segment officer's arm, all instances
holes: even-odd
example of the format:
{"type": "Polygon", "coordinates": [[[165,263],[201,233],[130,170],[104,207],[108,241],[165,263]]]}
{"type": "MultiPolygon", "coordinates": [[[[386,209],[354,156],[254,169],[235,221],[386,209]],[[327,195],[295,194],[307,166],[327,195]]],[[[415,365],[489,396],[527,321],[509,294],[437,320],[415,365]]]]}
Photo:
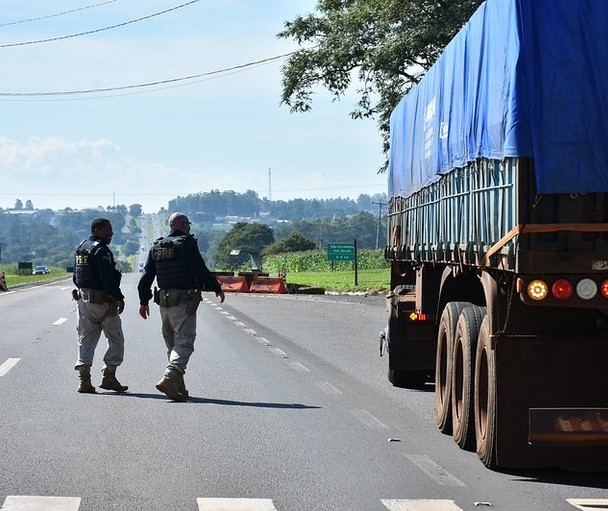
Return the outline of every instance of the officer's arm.
{"type": "MultiPolygon", "coordinates": [[[[95,258],[102,286],[105,292],[119,301],[124,301],[124,296],[120,290],[119,283],[116,277],[116,269],[112,263],[113,259],[108,249],[105,247],[97,253],[95,258]]],[[[122,306],[124,309],[124,302],[122,306]]]]}

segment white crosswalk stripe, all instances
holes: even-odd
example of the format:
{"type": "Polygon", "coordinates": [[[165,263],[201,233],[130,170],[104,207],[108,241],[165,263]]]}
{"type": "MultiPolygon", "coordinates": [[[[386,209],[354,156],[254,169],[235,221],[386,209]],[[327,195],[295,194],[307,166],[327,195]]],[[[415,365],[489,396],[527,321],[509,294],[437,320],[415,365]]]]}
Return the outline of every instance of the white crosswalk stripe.
{"type": "Polygon", "coordinates": [[[567,499],[567,502],[573,505],[574,507],[583,511],[595,511],[599,510],[604,509],[608,510],[608,499],[567,499]]]}
{"type": "MultiPolygon", "coordinates": [[[[0,511],[78,511],[81,504],[81,497],[33,496],[16,496],[8,495],[0,509],[0,511]]],[[[274,505],[272,499],[252,498],[196,498],[198,511],[278,511],[274,505]]],[[[381,503],[385,506],[388,511],[464,511],[453,500],[445,499],[381,499],[381,503]]],[[[608,499],[587,499],[574,498],[565,500],[574,507],[582,511],[596,511],[600,509],[608,509],[608,499]]]]}
{"type": "Polygon", "coordinates": [[[464,511],[459,507],[452,500],[434,499],[391,499],[389,500],[382,500],[383,505],[390,511],[464,511]]]}
{"type": "Polygon", "coordinates": [[[198,498],[197,501],[199,511],[276,511],[271,499],[262,499],[216,498],[198,498]]]}
{"type": "Polygon", "coordinates": [[[60,497],[38,496],[7,496],[1,509],[3,511],[78,511],[81,499],[76,497],[60,497]]]}
{"type": "Polygon", "coordinates": [[[20,358],[8,358],[4,363],[0,365],[0,376],[5,376],[20,360],[20,358]]]}

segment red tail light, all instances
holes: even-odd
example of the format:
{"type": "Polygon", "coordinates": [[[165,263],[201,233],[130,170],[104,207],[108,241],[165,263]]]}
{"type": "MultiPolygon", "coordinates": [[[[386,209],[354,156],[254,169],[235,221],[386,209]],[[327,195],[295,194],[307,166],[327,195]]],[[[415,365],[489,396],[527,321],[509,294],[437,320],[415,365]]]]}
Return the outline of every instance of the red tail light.
{"type": "MultiPolygon", "coordinates": [[[[573,292],[573,286],[568,280],[564,279],[559,279],[553,284],[552,289],[552,294],[556,299],[561,301],[566,300],[570,298],[573,292]]],[[[608,285],[607,287],[607,293],[608,291],[608,285]]]]}
{"type": "Polygon", "coordinates": [[[604,280],[601,285],[600,289],[603,297],[608,299],[608,280],[604,280]]]}

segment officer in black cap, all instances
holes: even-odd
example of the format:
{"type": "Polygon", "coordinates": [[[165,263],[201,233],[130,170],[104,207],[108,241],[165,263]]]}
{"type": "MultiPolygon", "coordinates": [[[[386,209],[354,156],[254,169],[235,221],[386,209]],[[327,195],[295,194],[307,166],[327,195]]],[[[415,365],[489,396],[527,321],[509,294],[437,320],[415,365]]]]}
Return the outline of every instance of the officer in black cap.
{"type": "Polygon", "coordinates": [[[193,351],[196,334],[196,312],[201,299],[201,289],[213,290],[223,303],[225,296],[218,281],[208,269],[199,251],[196,238],[190,234],[190,221],[184,213],[176,212],[169,217],[170,234],[155,241],[148,255],[143,274],[138,285],[140,304],[139,313],[145,320],[149,315],[149,302],[154,296],[154,301],[159,305],[162,324],[162,334],[167,348],[168,362],[163,378],[156,385],[157,389],[175,401],[186,401],[188,396],[183,377],[190,357],[193,351]],[[152,293],[151,286],[156,277],[159,289],[152,293]]]}
{"type": "Polygon", "coordinates": [[[80,381],[78,393],[95,393],[96,389],[91,383],[90,370],[93,362],[94,352],[103,330],[108,342],[108,348],[104,356],[104,365],[102,372],[101,388],[118,392],[124,392],[129,388],[120,384],[115,375],[116,369],[122,362],[124,357],[124,338],[120,316],[124,309],[124,296],[120,289],[121,273],[116,267],[113,255],[108,246],[113,234],[111,222],[104,218],[97,218],[91,222],[91,236],[78,246],[75,253],[75,268],[73,280],[78,289],[73,291],[73,298],[78,302],[78,338],[79,354],[75,369],[79,371],[80,381]]]}

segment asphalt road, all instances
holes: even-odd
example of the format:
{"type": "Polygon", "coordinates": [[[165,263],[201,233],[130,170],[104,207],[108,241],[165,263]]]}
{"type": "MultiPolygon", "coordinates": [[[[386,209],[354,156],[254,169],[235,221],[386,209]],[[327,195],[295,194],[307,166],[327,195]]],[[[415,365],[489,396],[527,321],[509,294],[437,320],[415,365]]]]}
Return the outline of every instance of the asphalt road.
{"type": "MultiPolygon", "coordinates": [[[[185,379],[192,397],[188,403],[171,403],[153,387],[162,375],[166,359],[157,310],[145,321],[137,315],[136,283],[139,273],[124,276],[126,357],[116,376],[131,388],[123,395],[102,391],[94,395],[77,394],[75,302],[71,301],[69,280],[0,294],[0,503],[3,511],[183,510],[188,511],[324,511],[450,511],[483,509],[549,511],[608,509],[607,474],[578,474],[556,471],[502,473],[486,470],[473,453],[460,451],[450,437],[440,434],[433,425],[433,387],[420,391],[393,388],[386,380],[386,359],[378,357],[378,334],[385,322],[384,297],[265,295],[229,294],[222,306],[211,292],[198,310],[199,334],[185,379]]],[[[99,383],[105,341],[99,341],[92,382],[99,383]]]]}

